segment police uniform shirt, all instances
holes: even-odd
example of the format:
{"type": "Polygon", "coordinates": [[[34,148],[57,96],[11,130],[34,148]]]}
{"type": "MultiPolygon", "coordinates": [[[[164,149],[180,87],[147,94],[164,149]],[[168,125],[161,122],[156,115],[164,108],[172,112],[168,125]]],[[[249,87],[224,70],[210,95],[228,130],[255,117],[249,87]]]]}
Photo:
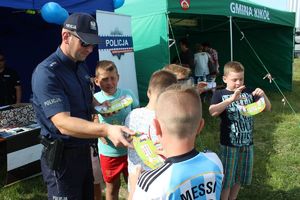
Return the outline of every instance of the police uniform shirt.
{"type": "Polygon", "coordinates": [[[166,160],[164,165],[157,169],[150,171],[143,172],[140,176],[133,196],[134,200],[144,199],[145,200],[155,199],[188,200],[196,199],[203,200],[213,200],[220,199],[223,175],[223,167],[221,162],[217,155],[211,152],[207,153],[200,153],[193,149],[192,151],[182,155],[169,158],[166,160]]]}
{"type": "Polygon", "coordinates": [[[83,139],[65,135],[62,135],[52,122],[50,118],[56,114],[62,112],[70,112],[71,117],[76,117],[91,121],[92,100],[91,83],[90,78],[86,64],[83,62],[78,62],[76,63],[63,54],[63,53],[59,47],[57,51],[52,54],[46,59],[38,65],[33,74],[32,79],[33,101],[33,106],[37,115],[37,119],[41,126],[41,134],[49,138],[61,138],[65,141],[65,146],[78,146],[91,143],[95,140],[89,139],[83,139]]]}
{"type": "Polygon", "coordinates": [[[0,106],[8,105],[17,103],[16,102],[16,91],[15,87],[18,86],[20,86],[20,79],[18,75],[15,70],[5,67],[3,72],[0,73],[0,106]]]}

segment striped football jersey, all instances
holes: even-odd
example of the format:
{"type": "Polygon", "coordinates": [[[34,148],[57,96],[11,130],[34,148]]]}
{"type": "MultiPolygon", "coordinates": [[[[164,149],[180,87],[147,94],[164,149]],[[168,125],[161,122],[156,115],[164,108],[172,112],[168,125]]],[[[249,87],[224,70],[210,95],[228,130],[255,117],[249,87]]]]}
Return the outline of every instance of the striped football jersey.
{"type": "Polygon", "coordinates": [[[164,199],[177,200],[190,200],[194,199],[205,200],[211,200],[220,199],[223,175],[223,167],[221,162],[217,155],[213,152],[205,153],[200,153],[194,150],[186,154],[170,158],[165,161],[165,164],[155,170],[143,172],[140,176],[137,183],[136,189],[133,196],[133,199],[151,199],[160,200],[164,199]]]}

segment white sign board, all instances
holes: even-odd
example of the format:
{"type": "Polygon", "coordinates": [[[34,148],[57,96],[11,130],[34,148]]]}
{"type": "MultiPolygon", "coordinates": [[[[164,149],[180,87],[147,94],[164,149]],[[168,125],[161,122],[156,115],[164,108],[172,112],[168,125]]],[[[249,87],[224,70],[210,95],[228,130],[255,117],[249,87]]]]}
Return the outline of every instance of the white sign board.
{"type": "Polygon", "coordinates": [[[97,11],[96,14],[96,18],[98,26],[98,33],[101,42],[99,46],[99,60],[108,60],[113,61],[116,65],[118,69],[120,77],[118,87],[124,89],[129,89],[138,97],[137,81],[136,76],[135,64],[134,57],[132,36],[131,29],[131,16],[116,14],[111,12],[97,11]]]}

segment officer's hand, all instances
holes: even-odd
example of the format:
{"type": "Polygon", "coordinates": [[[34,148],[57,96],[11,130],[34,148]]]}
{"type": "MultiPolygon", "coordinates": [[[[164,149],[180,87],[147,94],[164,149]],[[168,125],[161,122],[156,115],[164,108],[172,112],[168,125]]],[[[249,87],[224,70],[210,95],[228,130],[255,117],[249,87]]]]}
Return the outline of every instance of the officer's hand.
{"type": "Polygon", "coordinates": [[[113,143],[116,147],[120,147],[123,146],[133,148],[132,144],[130,143],[132,139],[131,136],[135,135],[135,133],[126,127],[124,126],[115,125],[111,125],[107,124],[108,126],[107,135],[108,137],[113,143]]]}

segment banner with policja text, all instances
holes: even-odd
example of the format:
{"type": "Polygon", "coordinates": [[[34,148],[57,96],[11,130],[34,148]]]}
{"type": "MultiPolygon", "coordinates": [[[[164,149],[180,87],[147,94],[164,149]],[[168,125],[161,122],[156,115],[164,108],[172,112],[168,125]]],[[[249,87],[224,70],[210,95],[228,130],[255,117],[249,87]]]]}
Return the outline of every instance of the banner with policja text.
{"type": "Polygon", "coordinates": [[[130,89],[138,98],[138,93],[136,73],[134,57],[133,44],[131,29],[131,17],[127,15],[123,15],[117,14],[110,12],[100,11],[96,11],[96,18],[98,26],[98,34],[100,37],[101,42],[98,50],[99,54],[99,60],[108,60],[113,61],[116,65],[118,69],[120,77],[118,87],[124,89],[130,89]]]}

